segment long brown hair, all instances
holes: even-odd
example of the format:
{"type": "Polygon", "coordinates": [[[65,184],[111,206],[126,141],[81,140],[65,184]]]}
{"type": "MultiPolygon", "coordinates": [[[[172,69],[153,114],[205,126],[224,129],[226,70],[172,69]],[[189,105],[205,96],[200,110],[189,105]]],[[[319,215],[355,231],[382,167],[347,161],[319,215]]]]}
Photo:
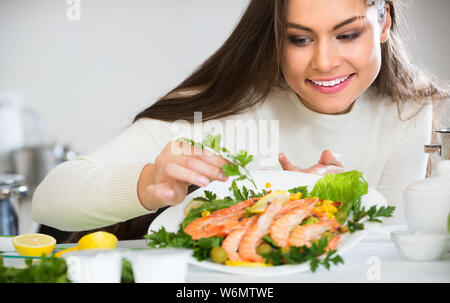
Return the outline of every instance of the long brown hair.
{"type": "MultiPolygon", "coordinates": [[[[281,66],[285,34],[286,15],[288,0],[252,0],[231,35],[219,49],[180,84],[134,118],[134,122],[142,118],[150,118],[169,122],[181,119],[193,122],[194,112],[201,112],[204,121],[242,113],[262,104],[273,87],[286,87],[281,66]]],[[[438,84],[438,80],[411,63],[399,30],[398,20],[402,20],[401,8],[403,8],[401,0],[375,0],[374,5],[379,9],[379,21],[385,23],[385,4],[389,5],[392,22],[389,40],[382,45],[382,64],[380,72],[373,84],[380,94],[390,96],[400,109],[401,104],[411,102],[420,103],[431,98],[435,101],[443,100],[449,97],[448,84],[438,84]]]]}

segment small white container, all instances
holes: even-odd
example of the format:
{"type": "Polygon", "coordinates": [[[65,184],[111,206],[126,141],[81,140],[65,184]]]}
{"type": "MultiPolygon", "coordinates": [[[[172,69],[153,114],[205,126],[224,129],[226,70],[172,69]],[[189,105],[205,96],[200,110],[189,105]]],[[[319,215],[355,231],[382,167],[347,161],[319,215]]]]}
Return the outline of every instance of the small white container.
{"type": "MultiPolygon", "coordinates": [[[[418,232],[424,231],[442,233],[446,233],[448,228],[448,217],[450,213],[450,192],[431,192],[409,191],[404,191],[405,211],[405,215],[408,227],[410,230],[418,232]]],[[[450,178],[448,185],[450,188],[450,178]]]]}
{"type": "Polygon", "coordinates": [[[448,220],[450,213],[450,160],[443,160],[438,163],[434,176],[420,180],[409,185],[404,192],[405,214],[408,227],[410,230],[418,232],[427,231],[429,232],[448,233],[448,220]]]}
{"type": "Polygon", "coordinates": [[[148,249],[131,251],[126,254],[126,258],[130,260],[132,267],[135,283],[185,283],[187,277],[188,261],[193,251],[188,249],[164,248],[158,248],[156,249],[148,249]]]}
{"type": "Polygon", "coordinates": [[[63,258],[66,260],[68,268],[68,279],[75,283],[120,283],[121,279],[122,265],[122,254],[116,250],[106,250],[94,249],[92,250],[86,250],[70,252],[63,254],[63,258]]]}
{"type": "Polygon", "coordinates": [[[401,230],[391,232],[391,238],[400,254],[400,255],[409,260],[416,261],[432,261],[441,259],[448,253],[450,246],[450,235],[442,233],[420,232],[415,232],[408,230],[401,230]]]}
{"type": "Polygon", "coordinates": [[[13,236],[0,236],[0,252],[8,252],[15,251],[15,249],[12,243],[12,240],[13,236]]]}

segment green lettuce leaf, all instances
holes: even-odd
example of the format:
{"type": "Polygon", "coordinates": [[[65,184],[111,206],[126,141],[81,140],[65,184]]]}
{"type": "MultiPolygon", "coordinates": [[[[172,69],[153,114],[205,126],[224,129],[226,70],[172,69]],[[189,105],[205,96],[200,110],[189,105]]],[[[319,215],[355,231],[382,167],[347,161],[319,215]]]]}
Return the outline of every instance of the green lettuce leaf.
{"type": "Polygon", "coordinates": [[[341,221],[347,218],[354,204],[361,201],[360,200],[363,195],[368,193],[368,183],[363,176],[363,173],[355,170],[338,174],[328,174],[318,180],[313,189],[307,196],[312,197],[318,196],[321,199],[328,199],[337,202],[341,202],[338,208],[338,219],[341,221]]]}

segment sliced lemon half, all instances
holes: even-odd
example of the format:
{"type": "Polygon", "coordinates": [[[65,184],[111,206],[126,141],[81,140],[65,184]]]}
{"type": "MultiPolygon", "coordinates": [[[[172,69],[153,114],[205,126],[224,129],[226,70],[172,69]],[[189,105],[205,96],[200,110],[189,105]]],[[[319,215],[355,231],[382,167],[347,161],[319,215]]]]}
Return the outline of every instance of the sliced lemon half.
{"type": "Polygon", "coordinates": [[[234,266],[253,267],[266,267],[271,266],[273,265],[259,262],[237,261],[226,260],[225,265],[230,266],[234,266]]]}
{"type": "Polygon", "coordinates": [[[267,205],[267,203],[276,200],[281,205],[282,205],[288,201],[289,201],[290,197],[290,193],[288,191],[282,190],[277,190],[263,197],[251,207],[250,211],[252,212],[250,213],[260,213],[264,211],[267,205]]]}
{"type": "Polygon", "coordinates": [[[113,234],[107,232],[99,231],[97,232],[91,233],[84,236],[78,241],[77,247],[79,250],[88,249],[112,249],[116,248],[118,241],[117,237],[113,234]]]}
{"type": "Polygon", "coordinates": [[[77,245],[54,254],[56,257],[60,257],[64,254],[68,252],[80,250],[93,249],[112,249],[116,248],[118,241],[117,237],[113,234],[103,231],[99,231],[88,234],[84,236],[78,241],[77,245]]]}
{"type": "Polygon", "coordinates": [[[37,234],[25,234],[17,236],[12,239],[12,242],[16,250],[21,256],[34,257],[39,257],[43,254],[48,255],[52,252],[56,244],[56,239],[48,235],[36,233],[37,234]]]}
{"type": "Polygon", "coordinates": [[[197,208],[201,206],[206,202],[201,200],[196,200],[194,199],[188,203],[185,209],[185,216],[187,216],[189,212],[193,209],[197,208]]]}

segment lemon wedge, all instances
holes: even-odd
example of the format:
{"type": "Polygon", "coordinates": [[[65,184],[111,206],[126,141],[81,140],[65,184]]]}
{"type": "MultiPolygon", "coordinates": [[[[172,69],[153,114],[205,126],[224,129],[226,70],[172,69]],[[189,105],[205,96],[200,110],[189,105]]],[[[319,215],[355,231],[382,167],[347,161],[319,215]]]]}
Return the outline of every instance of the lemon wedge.
{"type": "Polygon", "coordinates": [[[110,233],[102,231],[91,233],[84,236],[79,240],[76,246],[69,248],[54,254],[56,258],[57,257],[61,257],[62,254],[73,251],[91,249],[112,249],[116,248],[118,241],[117,237],[110,233]]]}
{"type": "Polygon", "coordinates": [[[48,255],[52,252],[56,244],[56,239],[48,235],[36,233],[37,234],[25,234],[17,236],[12,239],[12,242],[16,250],[21,256],[34,257],[39,257],[43,254],[48,255]]]}
{"type": "Polygon", "coordinates": [[[271,266],[273,265],[259,262],[237,261],[226,260],[225,265],[230,266],[235,266],[254,267],[266,267],[271,266]]]}
{"type": "Polygon", "coordinates": [[[290,193],[288,191],[282,190],[277,190],[263,197],[251,207],[250,212],[253,213],[260,213],[264,211],[267,205],[267,203],[276,200],[281,205],[282,205],[288,201],[289,201],[290,197],[290,193]]]}
{"type": "Polygon", "coordinates": [[[205,201],[197,200],[194,199],[188,203],[185,209],[185,216],[187,216],[189,212],[193,209],[197,208],[201,206],[205,203],[205,201]]]}

